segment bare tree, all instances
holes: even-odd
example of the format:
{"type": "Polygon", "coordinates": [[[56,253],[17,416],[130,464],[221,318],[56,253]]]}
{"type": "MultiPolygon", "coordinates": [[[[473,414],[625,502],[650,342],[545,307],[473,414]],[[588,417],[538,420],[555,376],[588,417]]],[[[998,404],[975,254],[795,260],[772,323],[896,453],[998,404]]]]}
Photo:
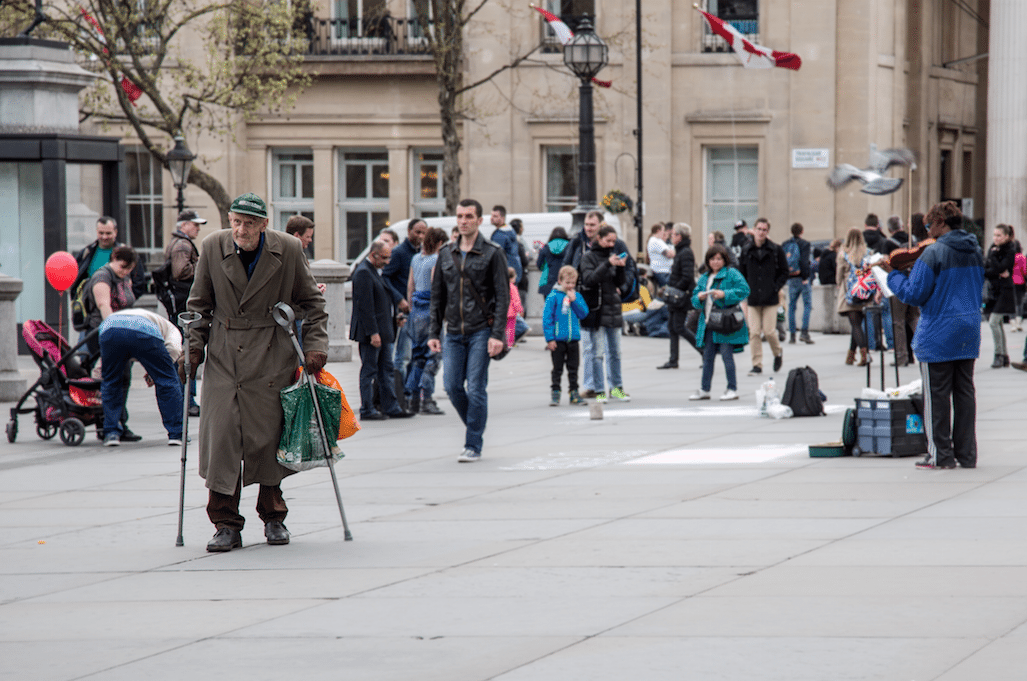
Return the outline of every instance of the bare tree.
{"type": "MultiPolygon", "coordinates": [[[[74,3],[51,0],[43,7],[41,24],[34,34],[67,42],[82,58],[83,66],[102,76],[83,98],[82,120],[92,119],[104,126],[128,124],[145,147],[167,169],[171,138],[180,133],[195,139],[206,135],[232,140],[235,122],[257,112],[274,111],[292,106],[297,92],[311,80],[302,67],[308,39],[302,24],[309,12],[309,0],[291,3],[256,0],[87,0],[74,3]]],[[[231,198],[219,180],[193,165],[187,181],[203,189],[217,206],[225,226],[231,198]]],[[[7,0],[2,25],[26,25],[37,16],[32,0],[7,0]]]]}
{"type": "Polygon", "coordinates": [[[462,145],[458,132],[458,122],[467,114],[462,99],[466,93],[490,81],[502,72],[515,68],[541,48],[541,43],[524,53],[511,58],[509,62],[477,80],[466,82],[464,77],[465,45],[465,28],[491,0],[415,0],[414,5],[418,22],[422,29],[428,49],[434,60],[438,90],[441,131],[444,151],[443,170],[443,192],[445,197],[447,214],[454,215],[460,196],[460,182],[462,171],[459,161],[459,155],[462,145]]]}

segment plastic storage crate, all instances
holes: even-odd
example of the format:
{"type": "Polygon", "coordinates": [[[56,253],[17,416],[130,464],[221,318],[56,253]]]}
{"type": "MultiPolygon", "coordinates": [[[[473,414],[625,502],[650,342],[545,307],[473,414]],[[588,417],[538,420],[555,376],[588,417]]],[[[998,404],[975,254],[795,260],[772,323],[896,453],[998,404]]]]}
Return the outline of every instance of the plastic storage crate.
{"type": "Polygon", "coordinates": [[[927,453],[927,444],[921,409],[917,409],[911,399],[880,400],[864,399],[856,399],[857,427],[857,441],[854,455],[876,454],[882,456],[903,457],[927,453]]]}

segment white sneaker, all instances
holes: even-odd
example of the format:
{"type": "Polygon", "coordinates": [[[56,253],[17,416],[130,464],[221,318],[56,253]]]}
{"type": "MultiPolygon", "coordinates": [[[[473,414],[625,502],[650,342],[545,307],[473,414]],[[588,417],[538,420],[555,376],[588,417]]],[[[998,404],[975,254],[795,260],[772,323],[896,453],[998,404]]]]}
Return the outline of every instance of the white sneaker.
{"type": "Polygon", "coordinates": [[[180,446],[183,444],[182,439],[178,438],[169,438],[168,442],[168,446],[180,446]]]}
{"type": "Polygon", "coordinates": [[[690,396],[689,400],[693,401],[704,400],[710,400],[710,391],[705,391],[700,389],[690,396]]]}
{"type": "Polygon", "coordinates": [[[726,401],[737,400],[739,397],[736,391],[728,389],[719,399],[722,401],[726,401]]]}

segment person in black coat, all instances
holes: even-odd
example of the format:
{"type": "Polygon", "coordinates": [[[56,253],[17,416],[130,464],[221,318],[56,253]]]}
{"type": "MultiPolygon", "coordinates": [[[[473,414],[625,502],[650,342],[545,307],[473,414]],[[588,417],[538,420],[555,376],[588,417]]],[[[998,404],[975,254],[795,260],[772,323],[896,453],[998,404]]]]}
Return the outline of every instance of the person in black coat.
{"type": "Polygon", "coordinates": [[[886,239],[880,228],[879,218],[876,214],[870,213],[865,217],[865,227],[863,234],[868,252],[883,252],[886,239]]]}
{"type": "Polygon", "coordinates": [[[771,226],[767,218],[759,218],[754,225],[754,238],[752,244],[746,247],[739,259],[739,269],[750,287],[750,294],[748,298],[748,323],[753,364],[750,375],[762,374],[762,348],[761,335],[765,335],[774,356],[774,372],[779,371],[783,362],[783,353],[777,333],[777,311],[779,304],[779,292],[788,280],[788,267],[785,255],[780,246],[769,240],[768,235],[771,226]]]}
{"type": "Polygon", "coordinates": [[[818,276],[821,285],[828,285],[833,286],[837,285],[836,274],[837,261],[836,259],[838,251],[842,243],[840,239],[834,239],[819,257],[818,264],[818,276]]]}
{"type": "Polygon", "coordinates": [[[391,417],[403,417],[412,415],[401,408],[396,398],[394,382],[393,347],[395,339],[393,296],[379,270],[390,262],[391,246],[383,241],[374,241],[366,258],[357,266],[352,277],[353,311],[350,326],[350,339],[358,342],[361,364],[359,383],[361,400],[360,415],[362,420],[385,420],[391,417]],[[374,391],[373,384],[376,380],[378,385],[382,411],[374,409],[374,391]]]}
{"type": "Polygon", "coordinates": [[[994,228],[993,243],[985,260],[985,277],[988,283],[988,295],[984,308],[985,313],[990,315],[989,324],[993,336],[995,357],[991,368],[1001,368],[1010,365],[1003,322],[1005,315],[1016,315],[1015,291],[1012,278],[1012,272],[1015,261],[1015,247],[1013,239],[1013,228],[1006,224],[999,224],[994,228]]]}
{"type": "Polygon", "coordinates": [[[679,338],[684,337],[695,348],[695,331],[689,333],[686,328],[686,320],[691,307],[692,290],[695,284],[695,260],[690,238],[691,227],[684,223],[678,223],[673,226],[671,239],[675,250],[675,255],[669,276],[668,285],[686,293],[681,305],[674,306],[668,305],[670,316],[668,326],[670,349],[670,355],[668,361],[657,369],[677,369],[679,360],[679,338]]]}
{"type": "Polygon", "coordinates": [[[621,374],[620,347],[620,338],[623,325],[621,291],[626,283],[626,266],[628,258],[622,258],[620,248],[627,248],[617,238],[615,229],[608,225],[600,228],[597,233],[595,244],[582,258],[580,267],[582,296],[589,306],[589,314],[581,323],[582,336],[584,340],[584,361],[592,363],[591,379],[593,384],[585,386],[595,392],[597,401],[602,402],[607,398],[604,377],[604,358],[611,388],[609,396],[627,402],[631,398],[623,389],[621,374]]]}

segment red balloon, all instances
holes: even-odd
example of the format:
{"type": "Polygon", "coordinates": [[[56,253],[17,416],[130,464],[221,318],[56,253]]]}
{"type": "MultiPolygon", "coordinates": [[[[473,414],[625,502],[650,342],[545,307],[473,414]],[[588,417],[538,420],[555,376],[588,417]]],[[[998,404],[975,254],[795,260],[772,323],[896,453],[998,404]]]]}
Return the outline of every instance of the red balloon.
{"type": "Polygon", "coordinates": [[[52,254],[46,261],[45,268],[46,277],[49,283],[61,294],[73,284],[78,272],[78,264],[74,257],[66,251],[59,251],[52,254]]]}

